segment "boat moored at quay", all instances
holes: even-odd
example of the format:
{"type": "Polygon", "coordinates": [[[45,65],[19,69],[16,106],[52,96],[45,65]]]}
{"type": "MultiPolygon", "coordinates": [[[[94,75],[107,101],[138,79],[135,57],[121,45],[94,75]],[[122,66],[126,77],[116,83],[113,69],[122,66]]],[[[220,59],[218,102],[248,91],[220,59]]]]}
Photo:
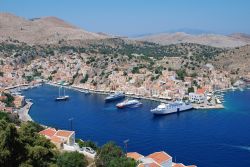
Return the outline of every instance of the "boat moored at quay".
{"type": "Polygon", "coordinates": [[[191,103],[187,103],[182,101],[177,101],[167,104],[163,103],[158,106],[154,109],[151,110],[152,113],[156,115],[164,115],[168,114],[175,113],[188,110],[193,109],[193,107],[191,103]]]}
{"type": "Polygon", "coordinates": [[[105,100],[107,102],[109,102],[122,99],[126,96],[125,95],[123,92],[117,92],[113,93],[106,97],[105,100]]]}

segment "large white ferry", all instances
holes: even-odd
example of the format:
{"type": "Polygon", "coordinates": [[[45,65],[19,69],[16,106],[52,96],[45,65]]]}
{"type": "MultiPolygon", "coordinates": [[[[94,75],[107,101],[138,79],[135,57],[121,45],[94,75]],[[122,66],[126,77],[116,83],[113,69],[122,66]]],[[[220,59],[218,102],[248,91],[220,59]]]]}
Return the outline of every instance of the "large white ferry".
{"type": "Polygon", "coordinates": [[[192,109],[193,107],[191,103],[186,103],[182,101],[177,101],[167,104],[165,104],[163,103],[158,106],[157,107],[157,108],[151,110],[152,113],[157,115],[161,115],[174,113],[188,110],[192,109]]]}

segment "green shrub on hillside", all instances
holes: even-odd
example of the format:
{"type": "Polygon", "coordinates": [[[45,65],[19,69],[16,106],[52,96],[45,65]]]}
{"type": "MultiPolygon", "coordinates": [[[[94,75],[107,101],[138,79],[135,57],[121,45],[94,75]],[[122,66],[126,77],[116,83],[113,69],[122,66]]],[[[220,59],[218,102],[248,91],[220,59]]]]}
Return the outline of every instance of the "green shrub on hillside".
{"type": "Polygon", "coordinates": [[[136,167],[137,165],[137,163],[133,160],[129,158],[127,158],[120,147],[116,145],[112,142],[109,142],[98,149],[97,154],[95,161],[96,166],[99,167],[117,167],[115,166],[124,167],[136,167]]]}
{"type": "Polygon", "coordinates": [[[134,74],[139,73],[139,67],[135,66],[137,67],[133,67],[131,72],[134,74]]]}
{"type": "Polygon", "coordinates": [[[87,73],[84,77],[84,79],[83,77],[80,81],[80,83],[86,83],[88,80],[88,75],[87,73]]]}
{"type": "Polygon", "coordinates": [[[177,79],[184,80],[184,79],[187,75],[186,71],[184,70],[186,69],[180,69],[176,71],[177,77],[177,79]]]}
{"type": "Polygon", "coordinates": [[[87,140],[89,141],[83,141],[79,139],[76,140],[76,141],[79,145],[81,147],[90,147],[95,150],[97,150],[98,146],[92,141],[87,140]]]}
{"type": "Polygon", "coordinates": [[[84,155],[77,152],[65,152],[63,153],[62,153],[58,156],[56,164],[60,167],[86,167],[88,164],[87,160],[85,159],[84,155]]]}

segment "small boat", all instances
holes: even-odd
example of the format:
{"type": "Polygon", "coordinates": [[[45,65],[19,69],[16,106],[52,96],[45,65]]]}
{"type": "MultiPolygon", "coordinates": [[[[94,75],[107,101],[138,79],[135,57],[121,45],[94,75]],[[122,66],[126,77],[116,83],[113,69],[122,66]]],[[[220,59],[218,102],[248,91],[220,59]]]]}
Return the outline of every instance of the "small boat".
{"type": "Polygon", "coordinates": [[[121,109],[122,108],[127,108],[125,107],[133,108],[138,107],[142,105],[142,103],[137,100],[126,100],[122,102],[117,104],[116,107],[121,109]]]}
{"type": "Polygon", "coordinates": [[[69,96],[60,96],[62,97],[58,97],[57,96],[56,101],[65,101],[69,99],[69,96]]]}
{"type": "Polygon", "coordinates": [[[125,96],[123,92],[115,92],[117,93],[113,93],[106,97],[105,100],[107,102],[118,100],[123,99],[125,96]]]}
{"type": "Polygon", "coordinates": [[[186,103],[182,101],[177,101],[167,104],[163,103],[158,106],[154,109],[151,110],[152,113],[158,115],[162,115],[174,113],[188,110],[193,109],[193,107],[191,103],[186,103]]]}
{"type": "Polygon", "coordinates": [[[89,89],[88,91],[87,89],[84,93],[87,95],[91,94],[90,93],[89,89]]]}
{"type": "Polygon", "coordinates": [[[64,87],[59,87],[59,96],[54,100],[59,101],[65,101],[69,99],[69,96],[67,95],[65,95],[65,90],[64,88],[64,93],[62,97],[61,93],[61,89],[64,87]]]}
{"type": "Polygon", "coordinates": [[[27,102],[32,102],[34,100],[30,99],[26,99],[27,102]]]}
{"type": "Polygon", "coordinates": [[[216,98],[223,98],[225,96],[223,95],[215,95],[216,98]]]}
{"type": "Polygon", "coordinates": [[[217,104],[222,104],[221,100],[217,98],[216,101],[217,104]]]}
{"type": "Polygon", "coordinates": [[[235,87],[230,88],[233,90],[231,91],[234,91],[238,88],[235,87]]]}
{"type": "Polygon", "coordinates": [[[136,96],[133,98],[140,100],[142,98],[140,96],[136,96]]]}
{"type": "Polygon", "coordinates": [[[22,95],[21,92],[14,92],[11,94],[18,96],[22,95]]]}
{"type": "Polygon", "coordinates": [[[61,85],[65,86],[68,86],[70,84],[66,82],[61,85]]]}

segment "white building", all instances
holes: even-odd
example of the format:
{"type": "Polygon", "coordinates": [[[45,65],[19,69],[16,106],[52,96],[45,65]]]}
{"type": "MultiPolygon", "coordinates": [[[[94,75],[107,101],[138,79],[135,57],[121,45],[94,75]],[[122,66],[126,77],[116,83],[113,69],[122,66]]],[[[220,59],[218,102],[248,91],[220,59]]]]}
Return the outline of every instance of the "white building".
{"type": "Polygon", "coordinates": [[[127,153],[127,157],[130,158],[134,159],[137,163],[138,161],[138,166],[136,167],[196,167],[195,165],[187,166],[184,165],[179,163],[173,163],[172,161],[172,157],[165,152],[163,151],[159,151],[161,152],[156,152],[151,154],[147,156],[144,156],[136,152],[133,152],[127,153]]]}
{"type": "Polygon", "coordinates": [[[198,90],[194,93],[189,93],[189,99],[192,103],[196,103],[201,104],[199,103],[204,103],[206,99],[206,89],[202,88],[200,89],[196,89],[198,90]]]}
{"type": "Polygon", "coordinates": [[[63,144],[65,144],[69,146],[73,146],[75,143],[75,133],[74,131],[60,130],[57,131],[56,129],[52,128],[48,128],[46,129],[45,129],[39,132],[39,134],[44,135],[47,139],[51,140],[51,142],[55,144],[58,148],[62,149],[63,148],[63,144]]]}

